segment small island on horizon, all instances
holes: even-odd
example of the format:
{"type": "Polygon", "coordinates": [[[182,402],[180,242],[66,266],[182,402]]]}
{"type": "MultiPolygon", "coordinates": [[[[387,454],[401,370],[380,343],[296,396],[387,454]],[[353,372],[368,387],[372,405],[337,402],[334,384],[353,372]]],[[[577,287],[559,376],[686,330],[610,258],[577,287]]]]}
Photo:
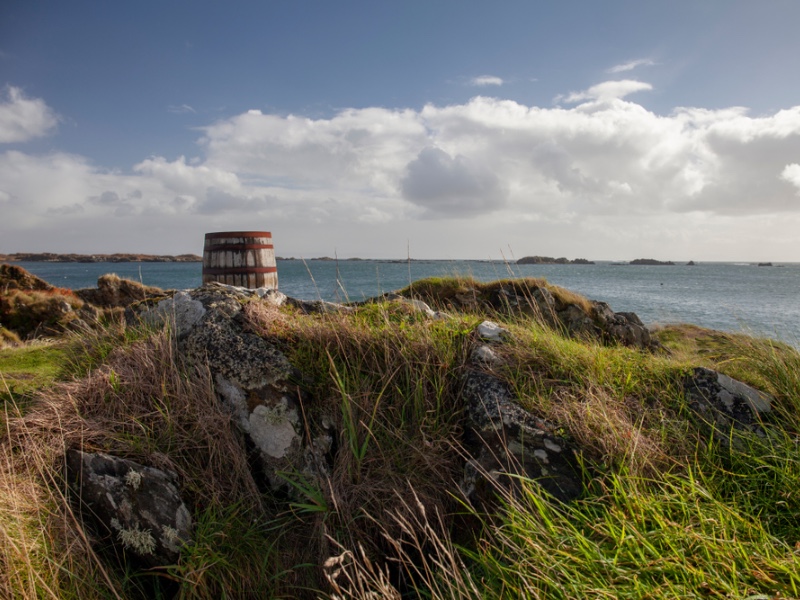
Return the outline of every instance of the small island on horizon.
{"type": "Polygon", "coordinates": [[[572,260],[570,260],[564,257],[556,258],[545,256],[526,256],[516,261],[516,264],[524,265],[529,264],[595,264],[594,262],[583,258],[579,258],[572,260]]]}

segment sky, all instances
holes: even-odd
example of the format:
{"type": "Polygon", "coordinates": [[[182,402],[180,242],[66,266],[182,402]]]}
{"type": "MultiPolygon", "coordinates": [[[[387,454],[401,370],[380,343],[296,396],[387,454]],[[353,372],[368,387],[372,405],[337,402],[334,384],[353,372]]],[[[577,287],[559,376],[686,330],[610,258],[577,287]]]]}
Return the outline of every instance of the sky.
{"type": "Polygon", "coordinates": [[[511,259],[534,255],[602,260],[800,261],[800,3],[796,0],[628,0],[496,1],[142,0],[131,2],[40,0],[4,0],[0,5],[0,252],[200,254],[206,231],[270,230],[279,257],[511,259]]]}

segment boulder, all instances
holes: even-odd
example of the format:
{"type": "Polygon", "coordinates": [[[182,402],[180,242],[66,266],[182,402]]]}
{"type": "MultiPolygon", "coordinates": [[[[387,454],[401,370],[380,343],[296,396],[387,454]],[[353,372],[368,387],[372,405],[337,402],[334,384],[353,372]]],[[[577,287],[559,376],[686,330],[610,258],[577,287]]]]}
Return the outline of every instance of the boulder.
{"type": "Polygon", "coordinates": [[[553,425],[532,415],[518,404],[517,399],[505,383],[496,377],[475,369],[470,369],[464,379],[462,393],[465,406],[465,424],[464,447],[469,456],[461,485],[462,491],[469,500],[478,504],[492,504],[499,485],[512,492],[518,485],[517,475],[536,481],[540,485],[555,498],[566,502],[579,497],[583,491],[583,480],[575,451],[568,440],[557,434],[553,425]]]}
{"type": "Polygon", "coordinates": [[[127,460],[105,454],[68,450],[66,458],[70,488],[76,496],[83,513],[94,523],[99,534],[108,538],[112,545],[135,557],[146,566],[153,567],[174,564],[178,561],[182,546],[190,540],[192,521],[190,513],[179,496],[177,475],[127,460]]]}
{"type": "Polygon", "coordinates": [[[283,474],[298,472],[308,479],[317,480],[329,475],[329,454],[334,440],[331,422],[325,415],[305,413],[303,403],[310,400],[296,383],[302,377],[280,351],[266,340],[246,330],[242,311],[244,303],[254,301],[281,303],[287,301],[285,297],[217,283],[210,283],[189,291],[176,293],[165,299],[133,306],[127,313],[128,320],[142,319],[147,322],[170,321],[176,332],[179,350],[191,362],[208,366],[219,397],[230,413],[235,424],[243,433],[263,472],[265,487],[293,494],[293,489],[283,474]]]}
{"type": "Polygon", "coordinates": [[[763,421],[771,411],[772,397],[743,383],[711,369],[699,367],[694,369],[686,378],[684,382],[685,397],[689,407],[716,438],[726,445],[731,439],[731,433],[738,432],[753,434],[759,437],[766,437],[763,421]]]}
{"type": "Polygon", "coordinates": [[[607,341],[616,342],[631,347],[649,349],[655,349],[658,345],[652,338],[649,330],[634,312],[614,312],[606,302],[592,302],[593,309],[592,317],[607,341]]]}

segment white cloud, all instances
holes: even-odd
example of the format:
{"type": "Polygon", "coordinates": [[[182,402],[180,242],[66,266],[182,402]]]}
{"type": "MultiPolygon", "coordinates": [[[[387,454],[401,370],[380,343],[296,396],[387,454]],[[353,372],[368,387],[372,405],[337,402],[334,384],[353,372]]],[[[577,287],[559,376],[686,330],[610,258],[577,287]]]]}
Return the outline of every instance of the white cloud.
{"type": "Polygon", "coordinates": [[[614,74],[631,71],[641,66],[651,66],[655,65],[655,62],[649,59],[637,59],[614,66],[607,70],[607,73],[614,74]]]}
{"type": "Polygon", "coordinates": [[[578,92],[572,92],[563,99],[569,103],[574,103],[587,100],[592,101],[608,101],[616,99],[621,99],[633,93],[641,91],[648,91],[653,89],[650,84],[633,80],[622,80],[618,81],[608,81],[595,85],[584,91],[578,92]]]}
{"type": "Polygon", "coordinates": [[[12,143],[25,142],[35,138],[47,135],[57,126],[58,119],[53,110],[49,108],[43,100],[35,98],[29,98],[25,96],[21,89],[13,86],[6,86],[4,97],[0,97],[0,143],[12,143]]]}
{"type": "Polygon", "coordinates": [[[502,86],[505,82],[501,77],[489,75],[482,75],[470,79],[469,84],[473,86],[479,87],[492,86],[502,86]]]}
{"type": "Polygon", "coordinates": [[[453,157],[439,148],[427,147],[422,149],[416,158],[408,164],[407,171],[401,182],[401,190],[405,198],[426,210],[425,215],[433,217],[467,217],[497,210],[504,205],[507,193],[496,175],[484,165],[479,164],[461,155],[453,157]]]}
{"type": "Polygon", "coordinates": [[[800,164],[793,163],[786,166],[781,173],[781,178],[786,181],[798,188],[798,194],[800,194],[800,164]]]}
{"type": "Polygon", "coordinates": [[[541,240],[543,254],[631,258],[632,249],[681,248],[703,260],[702,247],[711,243],[720,252],[737,252],[736,239],[782,248],[800,261],[794,230],[800,223],[800,106],[753,118],[742,108],[721,109],[679,108],[666,115],[655,114],[625,96],[652,87],[639,81],[609,81],[571,95],[571,106],[539,107],[496,98],[476,97],[465,103],[400,110],[369,108],[344,110],[326,119],[249,111],[204,127],[200,157],[168,159],[159,155],[142,160],[127,174],[95,168],[86,158],[63,153],[37,156],[11,150],[0,155],[1,252],[23,248],[6,246],[33,238],[46,239],[42,232],[58,223],[59,231],[80,231],[83,239],[140,240],[163,228],[163,244],[198,238],[204,230],[262,227],[283,232],[282,254],[323,253],[373,243],[374,255],[403,255],[408,240],[427,256],[476,255],[463,250],[479,236],[489,250],[541,240]],[[592,250],[592,245],[609,249],[607,255],[592,250]]]}
{"type": "Polygon", "coordinates": [[[177,114],[185,114],[187,113],[196,114],[197,112],[193,107],[187,104],[182,104],[180,105],[170,105],[167,109],[169,112],[177,114]]]}

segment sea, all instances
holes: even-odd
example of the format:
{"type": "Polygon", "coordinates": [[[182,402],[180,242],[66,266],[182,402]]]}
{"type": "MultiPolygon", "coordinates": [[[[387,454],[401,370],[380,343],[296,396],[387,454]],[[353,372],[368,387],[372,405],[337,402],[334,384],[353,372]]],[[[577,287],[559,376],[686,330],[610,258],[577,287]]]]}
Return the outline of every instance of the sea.
{"type": "MultiPolygon", "coordinates": [[[[405,287],[417,280],[429,277],[470,276],[484,282],[505,278],[539,277],[592,299],[607,302],[615,312],[634,312],[649,326],[676,323],[688,323],[729,332],[740,332],[780,340],[800,348],[800,263],[774,263],[772,267],[746,263],[699,262],[695,265],[633,265],[622,263],[520,265],[498,261],[404,260],[287,260],[277,260],[279,288],[285,294],[299,299],[341,302],[363,300],[405,287]]],[[[202,263],[78,263],[16,262],[21,267],[57,286],[74,289],[96,286],[99,275],[111,273],[165,289],[189,289],[201,284],[202,263]]]]}

